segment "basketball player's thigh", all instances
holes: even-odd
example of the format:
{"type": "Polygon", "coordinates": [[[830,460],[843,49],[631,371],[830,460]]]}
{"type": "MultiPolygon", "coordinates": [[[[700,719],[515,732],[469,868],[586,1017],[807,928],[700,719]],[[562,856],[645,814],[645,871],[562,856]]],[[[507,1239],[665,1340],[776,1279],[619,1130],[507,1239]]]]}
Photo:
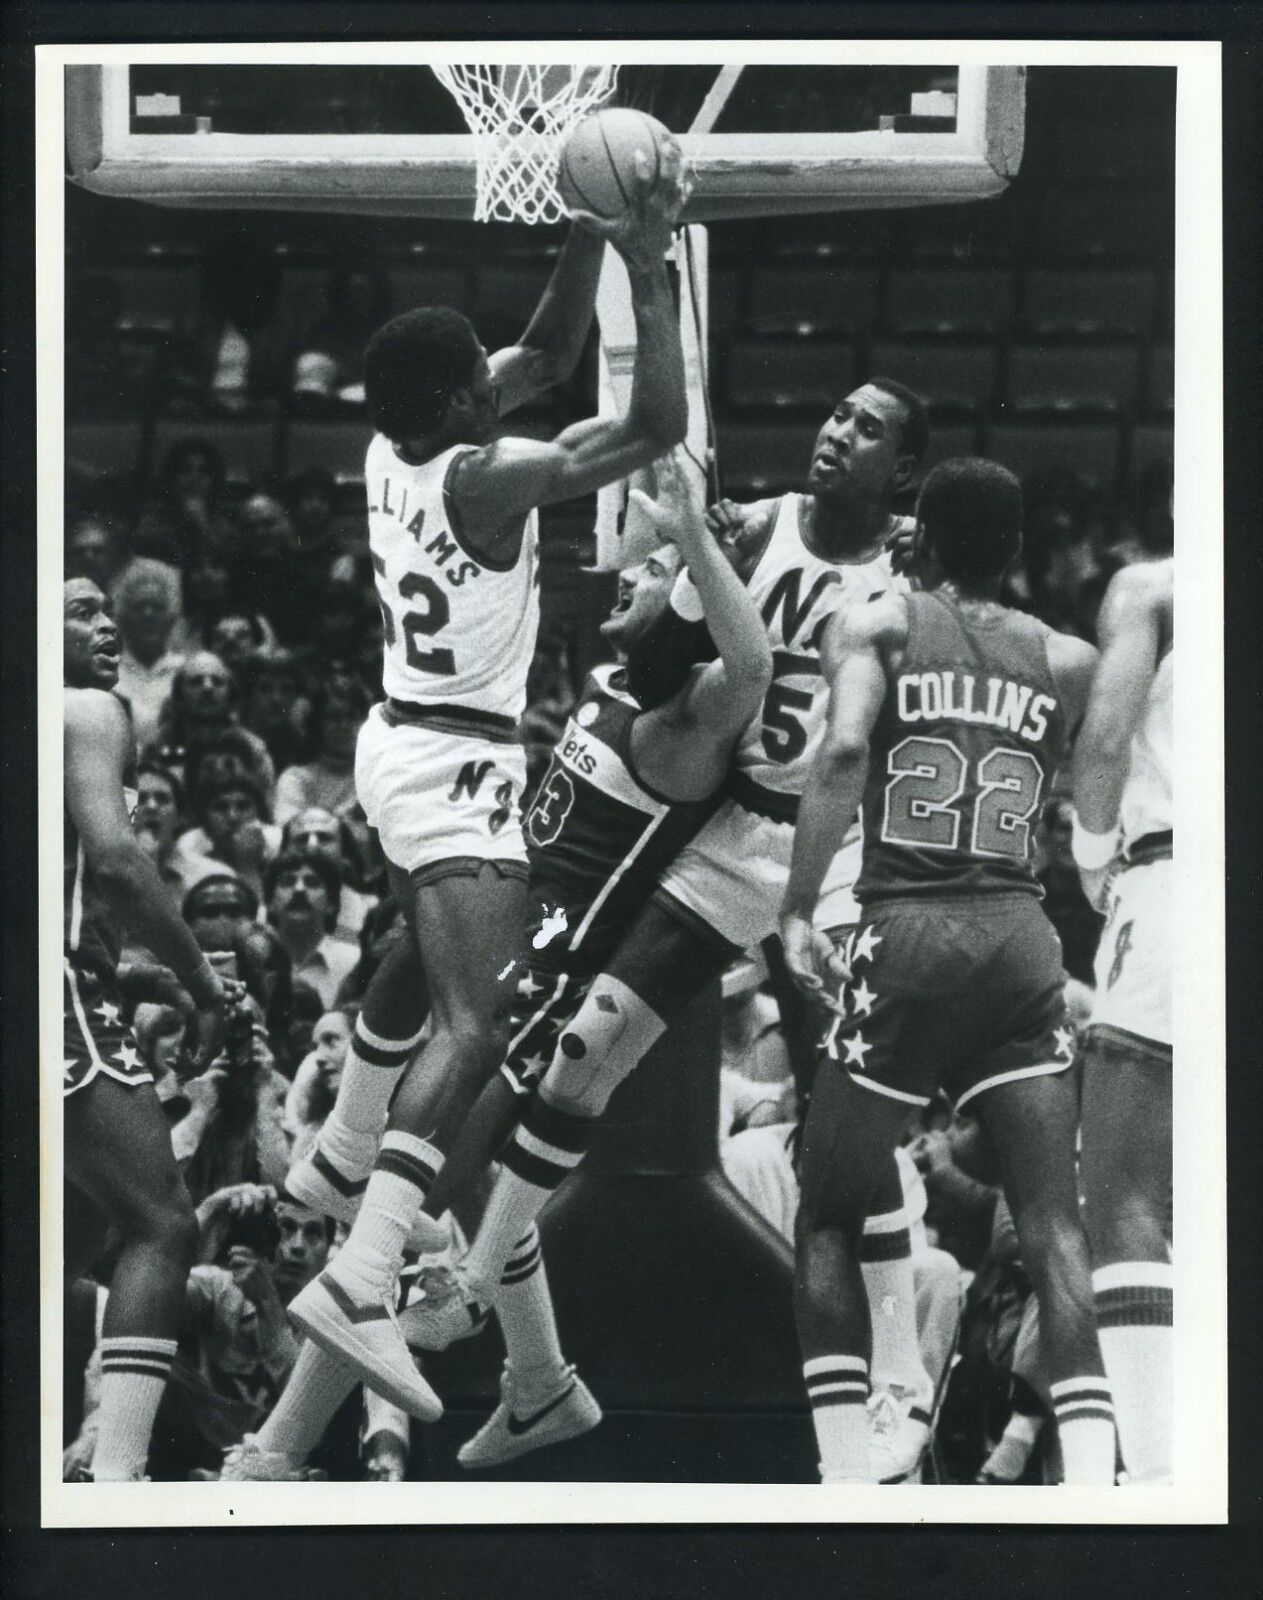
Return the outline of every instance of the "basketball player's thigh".
{"type": "Polygon", "coordinates": [[[721,975],[740,952],[717,935],[712,929],[691,919],[683,921],[671,905],[650,901],[642,908],[603,971],[627,986],[664,1021],[672,1021],[710,982],[721,975]]]}
{"type": "Polygon", "coordinates": [[[513,864],[471,859],[449,862],[446,873],[432,867],[419,882],[416,873],[412,879],[412,918],[429,985],[436,1022],[442,1024],[469,1013],[480,1019],[508,1020],[517,982],[528,900],[526,875],[513,864]]]}
{"type": "Polygon", "coordinates": [[[817,1069],[804,1127],[799,1159],[802,1218],[807,1225],[860,1224],[878,1187],[891,1168],[891,1153],[902,1139],[916,1106],[908,1100],[899,1100],[859,1083],[835,1061],[826,1057],[817,1069]]]}
{"type": "Polygon", "coordinates": [[[1090,1229],[1094,1214],[1115,1215],[1137,1205],[1150,1214],[1163,1212],[1172,1177],[1172,1068],[1169,1050],[1094,1025],[1082,1049],[1081,1158],[1090,1229]]]}
{"type": "Polygon", "coordinates": [[[1171,861],[1159,860],[1124,869],[1110,885],[1106,924],[1099,943],[1095,965],[1096,991],[1092,1015],[1092,1026],[1107,1027],[1124,1036],[1129,1035],[1170,1052],[1172,1037],[1171,966],[1171,861]]]}

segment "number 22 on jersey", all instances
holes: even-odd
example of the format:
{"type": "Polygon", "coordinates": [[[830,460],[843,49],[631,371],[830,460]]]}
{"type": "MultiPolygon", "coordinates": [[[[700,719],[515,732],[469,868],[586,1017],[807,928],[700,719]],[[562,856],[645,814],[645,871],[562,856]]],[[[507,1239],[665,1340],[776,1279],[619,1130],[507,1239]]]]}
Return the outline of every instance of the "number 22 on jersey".
{"type": "Polygon", "coordinates": [[[886,765],[890,778],[885,791],[882,838],[885,842],[943,851],[965,850],[975,855],[1029,860],[1032,818],[1038,809],[1044,782],[1044,768],[1032,752],[1004,747],[991,749],[978,760],[972,772],[970,762],[951,739],[914,734],[891,748],[886,765]]]}

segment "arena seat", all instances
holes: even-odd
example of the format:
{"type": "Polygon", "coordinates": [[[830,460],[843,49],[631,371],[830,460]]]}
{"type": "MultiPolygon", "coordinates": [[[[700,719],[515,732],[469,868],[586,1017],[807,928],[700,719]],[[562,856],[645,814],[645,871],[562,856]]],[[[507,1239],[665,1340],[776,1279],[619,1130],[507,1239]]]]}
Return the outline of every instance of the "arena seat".
{"type": "Polygon", "coordinates": [[[1031,191],[1033,213],[1029,219],[1034,254],[1041,259],[1107,258],[1113,261],[1138,261],[1171,258],[1174,222],[1171,195],[1162,189],[1142,189],[1130,184],[1031,191]]]}
{"type": "Polygon", "coordinates": [[[1139,476],[1148,468],[1164,463],[1171,464],[1174,459],[1174,430],[1170,424],[1139,424],[1133,431],[1131,445],[1131,467],[1134,475],[1139,476]]]}
{"type": "Polygon", "coordinates": [[[874,272],[835,266],[755,266],[750,285],[749,303],[745,323],[750,331],[762,334],[793,333],[862,333],[874,324],[877,308],[876,278],[874,272]]]}
{"type": "Polygon", "coordinates": [[[1146,408],[1149,413],[1172,414],[1174,407],[1174,363],[1173,346],[1159,344],[1151,347],[1148,356],[1146,384],[1146,408]]]}
{"type": "Polygon", "coordinates": [[[997,388],[997,350],[993,342],[948,343],[886,340],[872,343],[869,350],[868,371],[902,381],[920,395],[935,414],[975,414],[989,408],[997,388]]]}
{"type": "Polygon", "coordinates": [[[1014,294],[1012,273],[1004,268],[923,269],[892,270],[887,286],[886,325],[891,334],[905,335],[928,334],[998,334],[1007,330],[1013,320],[1014,294]]]}
{"type": "Polygon", "coordinates": [[[744,495],[754,497],[801,486],[809,464],[812,443],[820,424],[819,413],[807,412],[798,420],[748,420],[720,422],[718,429],[718,456],[724,493],[740,498],[744,495]]]}
{"type": "Polygon", "coordinates": [[[1064,467],[1081,479],[1107,490],[1114,488],[1118,473],[1119,427],[1114,423],[1065,423],[1047,422],[999,422],[985,431],[985,454],[1010,468],[1024,479],[1037,478],[1058,467],[1064,467]]]}
{"type": "Polygon", "coordinates": [[[1066,268],[1032,269],[1025,277],[1022,322],[1031,334],[1146,334],[1152,326],[1158,302],[1157,284],[1152,273],[1144,272],[1066,268]]]}
{"type": "Polygon", "coordinates": [[[275,470],[278,452],[278,415],[271,410],[247,417],[164,420],[155,425],[149,458],[157,469],[172,446],[182,440],[196,440],[210,444],[223,458],[228,480],[236,482],[250,482],[275,470]]]}
{"type": "Polygon", "coordinates": [[[730,347],[726,367],[726,396],[732,406],[760,408],[795,406],[829,408],[852,387],[856,366],[855,350],[848,342],[833,340],[734,340],[730,347]]]}
{"type": "Polygon", "coordinates": [[[1052,411],[1135,412],[1140,392],[1140,349],[1134,344],[1092,344],[1077,345],[1014,344],[1009,351],[1007,381],[1007,401],[1014,411],[1052,411]]]}
{"type": "Polygon", "coordinates": [[[292,475],[312,467],[323,467],[340,480],[357,480],[363,477],[365,453],[372,434],[367,419],[343,421],[290,420],[285,431],[283,459],[286,473],[292,475]]]}
{"type": "Polygon", "coordinates": [[[117,478],[135,476],[140,470],[143,441],[143,425],[139,419],[76,422],[69,424],[66,431],[65,456],[67,466],[82,467],[117,478]]]}
{"type": "Polygon", "coordinates": [[[112,274],[120,292],[120,307],[117,324],[120,328],[170,331],[189,328],[198,318],[201,302],[201,275],[199,265],[186,259],[173,258],[163,265],[137,264],[119,265],[112,274]]]}

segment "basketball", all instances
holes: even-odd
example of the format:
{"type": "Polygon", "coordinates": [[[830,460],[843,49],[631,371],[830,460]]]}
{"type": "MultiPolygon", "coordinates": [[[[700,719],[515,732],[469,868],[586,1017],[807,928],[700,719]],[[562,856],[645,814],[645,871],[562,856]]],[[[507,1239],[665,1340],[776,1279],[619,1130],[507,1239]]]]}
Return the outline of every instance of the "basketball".
{"type": "Polygon", "coordinates": [[[657,178],[663,141],[670,135],[664,124],[642,111],[625,108],[613,108],[600,111],[580,122],[566,140],[559,159],[558,188],[568,211],[584,210],[602,218],[613,219],[626,212],[636,176],[635,152],[642,149],[649,161],[651,177],[657,178]]]}

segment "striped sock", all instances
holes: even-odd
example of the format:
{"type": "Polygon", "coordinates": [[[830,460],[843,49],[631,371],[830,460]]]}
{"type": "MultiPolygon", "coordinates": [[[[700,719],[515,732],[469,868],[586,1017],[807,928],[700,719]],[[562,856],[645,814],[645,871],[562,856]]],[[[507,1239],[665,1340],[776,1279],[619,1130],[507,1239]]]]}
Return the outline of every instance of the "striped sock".
{"type": "Polygon", "coordinates": [[[498,1285],[515,1248],[552,1194],[582,1160],[595,1120],[560,1111],[537,1095],[531,1101],[505,1154],[475,1239],[464,1261],[471,1277],[485,1285],[498,1285]]]}
{"type": "Polygon", "coordinates": [[[1062,1380],[1049,1385],[1063,1461],[1064,1480],[1067,1485],[1112,1485],[1115,1480],[1116,1443],[1114,1413],[1108,1381],[1102,1376],[1089,1375],[1062,1380]]]}
{"type": "Polygon", "coordinates": [[[1093,1278],[1100,1345],[1115,1402],[1120,1451],[1131,1482],[1170,1482],[1173,1472],[1173,1268],[1169,1262],[1120,1262],[1095,1270],[1093,1278]]]}
{"type": "Polygon", "coordinates": [[[306,1339],[301,1345],[295,1364],[276,1404],[256,1435],[260,1447],[268,1451],[285,1452],[302,1465],[319,1443],[335,1413],[358,1381],[358,1374],[350,1365],[306,1339]]]}
{"type": "Polygon", "coordinates": [[[537,1227],[534,1223],[516,1243],[503,1272],[495,1302],[495,1310],[505,1342],[507,1357],[521,1383],[530,1393],[551,1383],[565,1366],[537,1227]]]}
{"type": "Polygon", "coordinates": [[[358,1216],[344,1245],[328,1271],[353,1292],[375,1291],[390,1285],[397,1275],[403,1258],[404,1245],[425,1196],[443,1162],[443,1154],[427,1141],[397,1129],[385,1133],[358,1216]]]}
{"type": "Polygon", "coordinates": [[[820,1457],[819,1466],[823,1482],[873,1480],[870,1466],[866,1403],[869,1395],[868,1362],[861,1356],[842,1354],[813,1357],[804,1362],[803,1370],[820,1457]]]}
{"type": "Polygon", "coordinates": [[[394,1040],[372,1032],[360,1017],[357,1021],[344,1065],[334,1108],[326,1119],[320,1133],[319,1148],[327,1158],[350,1171],[363,1171],[365,1144],[379,1140],[386,1126],[390,1100],[425,1032],[424,1026],[408,1039],[394,1040]]]}
{"type": "Polygon", "coordinates": [[[920,1354],[916,1316],[916,1290],[912,1264],[911,1243],[906,1210],[902,1208],[866,1218],[860,1252],[861,1266],[870,1309],[872,1332],[871,1380],[874,1389],[887,1388],[911,1402],[910,1416],[928,1426],[932,1401],[932,1384],[920,1354]]]}
{"type": "Polygon", "coordinates": [[[92,1469],[94,1481],[136,1481],[144,1476],[153,1425],[177,1349],[176,1340],[134,1336],[114,1336],[101,1339],[101,1398],[98,1414],[98,1434],[92,1469]]]}

